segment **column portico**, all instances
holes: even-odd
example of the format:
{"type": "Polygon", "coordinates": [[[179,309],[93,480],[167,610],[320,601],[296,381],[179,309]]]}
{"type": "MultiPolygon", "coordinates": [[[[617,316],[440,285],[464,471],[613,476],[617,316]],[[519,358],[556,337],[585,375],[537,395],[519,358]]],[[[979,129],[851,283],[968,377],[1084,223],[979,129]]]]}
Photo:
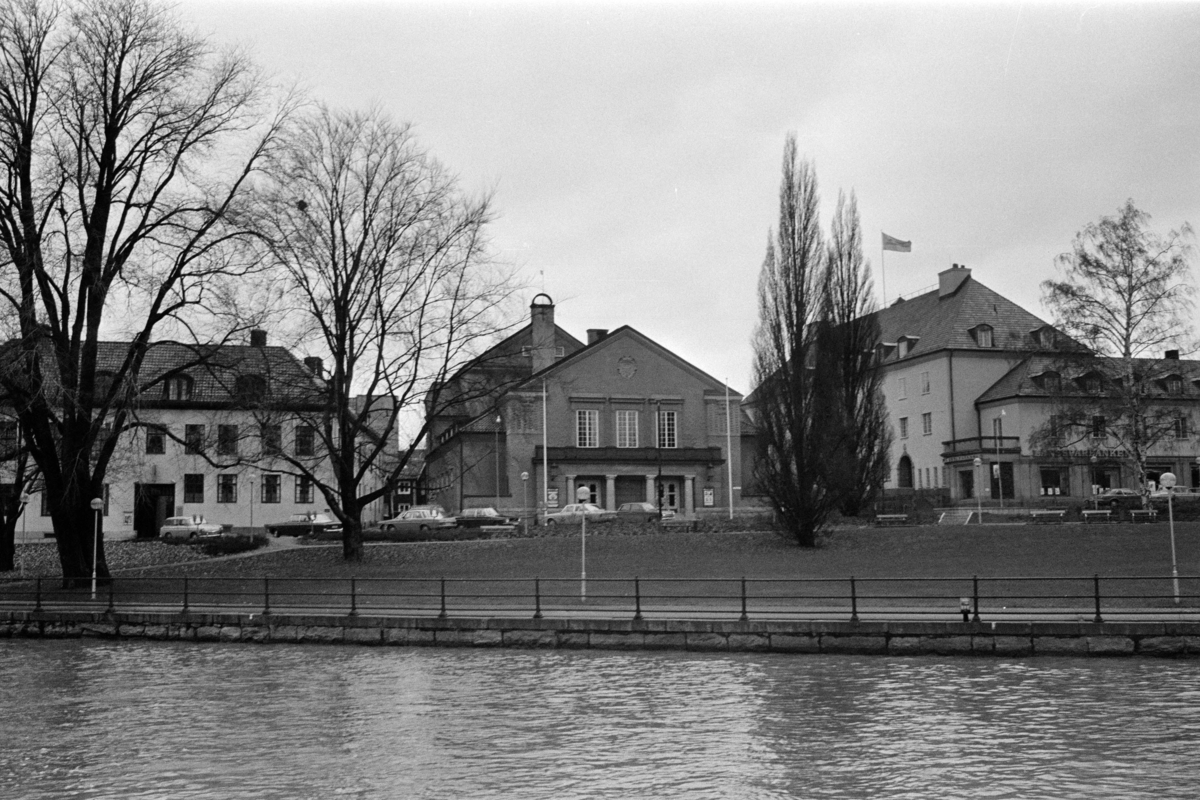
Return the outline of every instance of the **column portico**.
{"type": "Polygon", "coordinates": [[[688,516],[693,516],[695,512],[694,487],[695,479],[694,475],[689,474],[684,476],[685,481],[684,500],[685,514],[688,516]]]}
{"type": "Polygon", "coordinates": [[[657,505],[657,498],[655,494],[655,486],[656,474],[648,474],[645,476],[646,480],[645,501],[652,504],[657,505]]]}
{"type": "Polygon", "coordinates": [[[615,497],[616,491],[616,474],[606,474],[605,509],[609,511],[616,511],[615,497]]]}

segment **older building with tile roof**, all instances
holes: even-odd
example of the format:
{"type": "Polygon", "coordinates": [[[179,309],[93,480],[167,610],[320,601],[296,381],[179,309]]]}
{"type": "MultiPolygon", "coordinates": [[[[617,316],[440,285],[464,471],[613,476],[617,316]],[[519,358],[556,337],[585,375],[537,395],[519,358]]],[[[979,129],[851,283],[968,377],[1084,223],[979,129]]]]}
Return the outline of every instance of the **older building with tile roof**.
{"type": "MultiPolygon", "coordinates": [[[[1055,427],[1052,418],[1073,391],[1081,398],[1099,390],[1087,382],[1099,371],[1097,357],[1041,319],[978,282],[966,267],[956,266],[939,274],[938,288],[877,311],[881,330],[879,362],[884,372],[883,389],[894,438],[891,455],[892,474],[884,489],[890,493],[931,490],[956,501],[1035,502],[1089,498],[1097,486],[1137,488],[1129,456],[1111,436],[1080,435],[1062,445],[1046,446],[1046,432],[1055,427]]],[[[1141,371],[1157,370],[1162,378],[1147,383],[1148,400],[1162,404],[1181,419],[1178,435],[1156,445],[1149,477],[1174,469],[1184,485],[1200,486],[1191,418],[1200,396],[1200,365],[1168,355],[1165,360],[1145,360],[1141,371]]]]}
{"type": "Polygon", "coordinates": [[[649,502],[680,514],[725,513],[730,510],[731,489],[741,481],[739,420],[740,394],[631,327],[589,331],[585,346],[555,325],[553,302],[544,294],[533,299],[530,324],[483,356],[481,363],[494,363],[498,352],[506,356],[507,370],[455,377],[478,391],[470,407],[475,416],[457,415],[432,420],[426,477],[429,499],[451,510],[493,505],[506,513],[534,516],[541,506],[551,509],[575,502],[581,486],[593,503],[610,510],[629,502],[649,502]],[[498,376],[506,382],[488,387],[498,376]]]}
{"type": "MultiPolygon", "coordinates": [[[[319,358],[301,362],[286,348],[268,345],[264,331],[253,331],[249,345],[194,345],[168,341],[149,344],[139,375],[132,379],[117,374],[130,345],[124,342],[101,342],[98,355],[97,384],[125,380],[130,383],[132,418],[107,472],[104,512],[106,536],[155,537],[165,517],[199,515],[211,522],[237,527],[255,527],[299,513],[325,511],[325,503],[312,482],[288,472],[276,452],[306,452],[315,439],[296,415],[320,410],[325,405],[319,358]]],[[[34,491],[23,529],[29,537],[51,532],[49,509],[54,500],[34,491]]],[[[324,469],[319,452],[311,455],[316,469],[324,469]]],[[[53,391],[54,375],[47,375],[48,390],[53,391]]]]}

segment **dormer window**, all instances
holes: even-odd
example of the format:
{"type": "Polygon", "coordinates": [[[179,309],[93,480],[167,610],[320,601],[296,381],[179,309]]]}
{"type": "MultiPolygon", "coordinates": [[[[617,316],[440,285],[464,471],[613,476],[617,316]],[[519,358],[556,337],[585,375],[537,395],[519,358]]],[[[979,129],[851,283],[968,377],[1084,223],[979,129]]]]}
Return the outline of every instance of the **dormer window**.
{"type": "Polygon", "coordinates": [[[1037,382],[1043,390],[1050,392],[1059,392],[1061,389],[1061,377],[1059,373],[1054,371],[1046,371],[1037,377],[1037,382]]]}
{"type": "Polygon", "coordinates": [[[1032,332],[1031,335],[1035,343],[1040,347],[1044,349],[1053,349],[1057,343],[1057,333],[1054,328],[1048,326],[1044,326],[1032,332]]]}
{"type": "Polygon", "coordinates": [[[919,337],[902,336],[898,339],[897,346],[897,358],[903,358],[910,354],[919,340],[919,337]]]}
{"type": "Polygon", "coordinates": [[[235,398],[242,403],[251,403],[261,401],[266,396],[266,381],[259,375],[243,375],[236,378],[235,385],[235,398]]]}
{"type": "Polygon", "coordinates": [[[993,330],[992,326],[985,324],[981,324],[972,329],[973,336],[977,345],[982,348],[991,348],[995,346],[994,343],[993,330]]]}
{"type": "Polygon", "coordinates": [[[170,400],[187,400],[192,397],[193,389],[193,381],[191,377],[186,375],[178,375],[164,381],[163,388],[163,399],[170,400]]]}
{"type": "Polygon", "coordinates": [[[1095,372],[1091,372],[1079,377],[1078,382],[1087,393],[1098,394],[1103,390],[1103,382],[1100,375],[1095,372]]]}
{"type": "Polygon", "coordinates": [[[1171,375],[1166,378],[1165,383],[1167,393],[1171,395],[1179,395],[1183,393],[1183,380],[1181,376],[1177,375],[1171,375]]]}

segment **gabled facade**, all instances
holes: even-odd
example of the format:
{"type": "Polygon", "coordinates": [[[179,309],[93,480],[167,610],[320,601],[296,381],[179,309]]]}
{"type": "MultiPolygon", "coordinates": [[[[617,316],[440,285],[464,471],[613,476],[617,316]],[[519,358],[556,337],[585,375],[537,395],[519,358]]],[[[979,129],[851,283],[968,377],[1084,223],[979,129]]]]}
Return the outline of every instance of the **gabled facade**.
{"type": "Polygon", "coordinates": [[[627,502],[650,502],[681,514],[728,512],[732,487],[741,481],[739,418],[741,395],[630,327],[588,331],[588,345],[555,351],[553,304],[541,294],[532,307],[531,325],[514,336],[530,340],[528,377],[497,392],[491,405],[473,418],[451,428],[438,419],[430,427],[443,432],[431,442],[426,471],[429,499],[452,510],[492,505],[505,512],[533,516],[543,505],[551,510],[575,501],[579,487],[585,487],[591,502],[609,510],[627,502]]]}

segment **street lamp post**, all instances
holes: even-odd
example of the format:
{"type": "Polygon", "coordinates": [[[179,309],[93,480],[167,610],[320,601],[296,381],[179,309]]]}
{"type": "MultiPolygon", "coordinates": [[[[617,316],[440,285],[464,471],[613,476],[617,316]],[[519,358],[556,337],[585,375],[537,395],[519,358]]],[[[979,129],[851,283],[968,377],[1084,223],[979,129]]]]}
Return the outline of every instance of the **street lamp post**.
{"type": "MultiPolygon", "coordinates": [[[[586,507],[581,516],[581,601],[586,602],[586,507]]],[[[587,486],[582,485],[578,487],[576,495],[577,502],[584,503],[590,500],[590,491],[587,486]]]]}
{"type": "MultiPolygon", "coordinates": [[[[254,526],[254,506],[255,484],[255,475],[251,472],[248,477],[249,477],[250,488],[249,505],[250,514],[249,523],[250,528],[253,529],[254,526]]],[[[253,530],[251,532],[253,535],[253,530]]]]}
{"type": "Polygon", "coordinates": [[[526,471],[522,471],[520,476],[523,483],[523,511],[522,515],[524,526],[524,534],[528,537],[528,518],[529,514],[528,503],[528,483],[529,473],[526,471]]]}
{"type": "Polygon", "coordinates": [[[1173,515],[1173,505],[1172,501],[1174,488],[1177,482],[1176,476],[1169,471],[1159,476],[1160,485],[1167,490],[1172,566],[1174,601],[1177,606],[1180,602],[1180,593],[1177,567],[1173,515]]]}
{"type": "MultiPolygon", "coordinates": [[[[979,524],[982,524],[981,491],[982,487],[977,485],[975,491],[977,502],[977,513],[979,524]]],[[[978,483],[979,473],[979,469],[982,465],[982,460],[980,457],[976,457],[973,462],[975,473],[976,482],[978,483]]]]}
{"type": "Polygon", "coordinates": [[[1093,497],[1094,509],[1098,510],[1097,479],[1096,471],[1098,462],[1098,458],[1094,455],[1090,457],[1091,472],[1090,476],[1091,482],[1091,492],[1093,497]]]}
{"type": "Polygon", "coordinates": [[[90,506],[95,512],[95,519],[93,549],[93,563],[91,587],[91,596],[94,601],[96,599],[97,585],[98,538],[100,529],[101,515],[104,503],[102,498],[95,498],[90,502],[90,506]]]}
{"type": "Polygon", "coordinates": [[[495,504],[498,513],[500,506],[500,481],[501,477],[500,460],[500,454],[498,444],[498,439],[500,427],[503,418],[498,413],[495,419],[496,427],[494,434],[494,452],[496,465],[495,488],[495,504]]]}
{"type": "MultiPolygon", "coordinates": [[[[20,498],[22,525],[22,543],[27,544],[27,529],[26,524],[27,522],[26,509],[31,497],[29,493],[23,493],[20,498]]],[[[23,550],[18,550],[19,576],[24,579],[23,560],[23,550]]]]}

